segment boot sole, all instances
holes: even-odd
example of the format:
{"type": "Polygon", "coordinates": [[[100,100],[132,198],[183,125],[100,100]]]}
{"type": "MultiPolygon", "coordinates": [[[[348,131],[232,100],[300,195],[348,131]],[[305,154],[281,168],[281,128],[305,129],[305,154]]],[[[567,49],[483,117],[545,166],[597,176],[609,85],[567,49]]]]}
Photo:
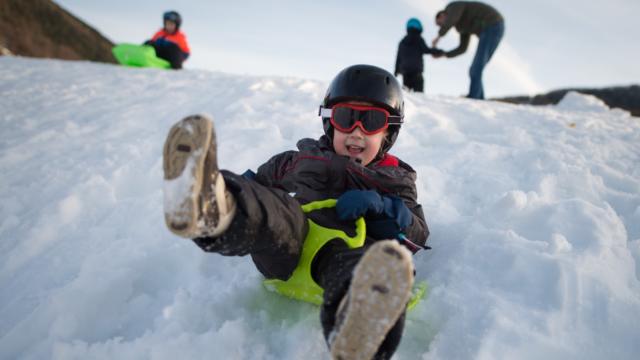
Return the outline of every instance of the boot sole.
{"type": "Polygon", "coordinates": [[[395,241],[380,241],[373,245],[364,255],[354,270],[353,278],[350,286],[345,310],[340,314],[342,322],[338,325],[339,329],[334,335],[331,345],[332,358],[338,360],[371,360],[389,331],[404,311],[410,298],[413,281],[413,267],[410,253],[395,241]]]}
{"type": "Polygon", "coordinates": [[[163,161],[165,193],[164,205],[166,226],[175,234],[184,237],[191,237],[197,233],[198,221],[201,215],[200,194],[203,189],[205,170],[205,160],[212,144],[212,138],[215,143],[212,121],[208,118],[198,115],[186,117],[171,128],[164,145],[163,152],[163,161]]]}

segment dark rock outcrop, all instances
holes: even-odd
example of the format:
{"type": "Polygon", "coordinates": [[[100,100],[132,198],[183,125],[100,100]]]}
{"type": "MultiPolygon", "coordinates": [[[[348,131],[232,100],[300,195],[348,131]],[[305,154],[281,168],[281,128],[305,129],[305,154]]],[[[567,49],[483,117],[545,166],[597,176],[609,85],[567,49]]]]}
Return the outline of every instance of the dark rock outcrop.
{"type": "Polygon", "coordinates": [[[114,44],[97,31],[50,0],[0,0],[0,47],[15,55],[34,57],[53,58],[72,60],[85,60],[101,62],[115,63],[111,50],[114,44]]]}
{"type": "Polygon", "coordinates": [[[565,95],[568,91],[574,91],[595,96],[603,101],[611,108],[620,108],[629,111],[633,116],[640,117],[640,85],[633,85],[629,86],[625,86],[601,88],[576,88],[556,90],[545,94],[536,95],[532,97],[526,96],[518,96],[493,99],[494,100],[518,104],[542,105],[557,104],[565,95]]]}

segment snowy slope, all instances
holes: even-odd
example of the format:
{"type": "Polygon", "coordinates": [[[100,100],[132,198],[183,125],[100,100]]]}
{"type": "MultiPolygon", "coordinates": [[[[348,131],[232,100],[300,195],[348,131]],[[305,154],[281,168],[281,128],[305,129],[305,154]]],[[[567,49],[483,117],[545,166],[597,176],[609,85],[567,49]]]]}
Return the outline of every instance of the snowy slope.
{"type": "MultiPolygon", "coordinates": [[[[191,242],[174,237],[164,227],[162,216],[161,146],[169,126],[181,117],[200,111],[216,118],[221,166],[237,172],[256,167],[277,152],[294,148],[297,138],[319,136],[322,131],[316,111],[327,84],[287,77],[248,77],[200,71],[174,72],[86,63],[0,57],[0,359],[327,359],[316,307],[266,292],[250,260],[203,253],[191,242]]],[[[419,197],[430,225],[433,250],[415,255],[418,277],[430,282],[430,296],[411,312],[397,359],[635,359],[640,349],[640,120],[620,110],[610,110],[595,98],[572,93],[557,107],[532,107],[417,94],[407,94],[407,122],[392,152],[415,167],[419,176],[419,197]]]]}

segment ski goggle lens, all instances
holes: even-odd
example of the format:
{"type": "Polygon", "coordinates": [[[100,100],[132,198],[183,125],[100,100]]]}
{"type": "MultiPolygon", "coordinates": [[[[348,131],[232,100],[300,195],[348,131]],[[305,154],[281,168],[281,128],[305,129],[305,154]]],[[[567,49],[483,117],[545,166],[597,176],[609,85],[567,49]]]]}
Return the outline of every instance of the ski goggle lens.
{"type": "Polygon", "coordinates": [[[391,116],[388,111],[382,108],[370,106],[360,106],[349,104],[338,104],[331,109],[321,108],[319,113],[323,118],[330,117],[331,124],[338,130],[342,132],[349,133],[353,131],[357,125],[366,135],[372,135],[378,133],[387,129],[388,125],[400,125],[402,120],[400,116],[391,116]]]}

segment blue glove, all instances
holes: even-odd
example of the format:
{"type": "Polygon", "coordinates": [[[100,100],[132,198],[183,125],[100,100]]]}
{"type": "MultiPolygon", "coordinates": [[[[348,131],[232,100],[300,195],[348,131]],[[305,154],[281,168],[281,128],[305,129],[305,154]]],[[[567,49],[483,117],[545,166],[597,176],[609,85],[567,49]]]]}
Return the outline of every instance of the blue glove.
{"type": "Polygon", "coordinates": [[[381,196],[376,191],[370,190],[349,190],[339,197],[336,205],[336,209],[338,216],[341,220],[352,220],[362,216],[366,217],[367,225],[367,232],[373,237],[377,239],[383,239],[396,238],[398,234],[411,224],[412,219],[411,212],[400,198],[389,195],[381,196]]]}
{"type": "Polygon", "coordinates": [[[159,38],[154,41],[153,40],[151,45],[155,47],[163,47],[167,46],[172,42],[164,38],[159,38]]]}
{"type": "Polygon", "coordinates": [[[337,200],[336,209],[338,216],[341,220],[353,220],[366,215],[367,213],[374,214],[379,214],[383,212],[384,203],[381,196],[376,191],[370,190],[349,190],[341,195],[337,200]]]}
{"type": "Polygon", "coordinates": [[[251,180],[255,180],[257,175],[255,172],[250,169],[247,169],[241,176],[245,178],[246,179],[251,180]]]}

